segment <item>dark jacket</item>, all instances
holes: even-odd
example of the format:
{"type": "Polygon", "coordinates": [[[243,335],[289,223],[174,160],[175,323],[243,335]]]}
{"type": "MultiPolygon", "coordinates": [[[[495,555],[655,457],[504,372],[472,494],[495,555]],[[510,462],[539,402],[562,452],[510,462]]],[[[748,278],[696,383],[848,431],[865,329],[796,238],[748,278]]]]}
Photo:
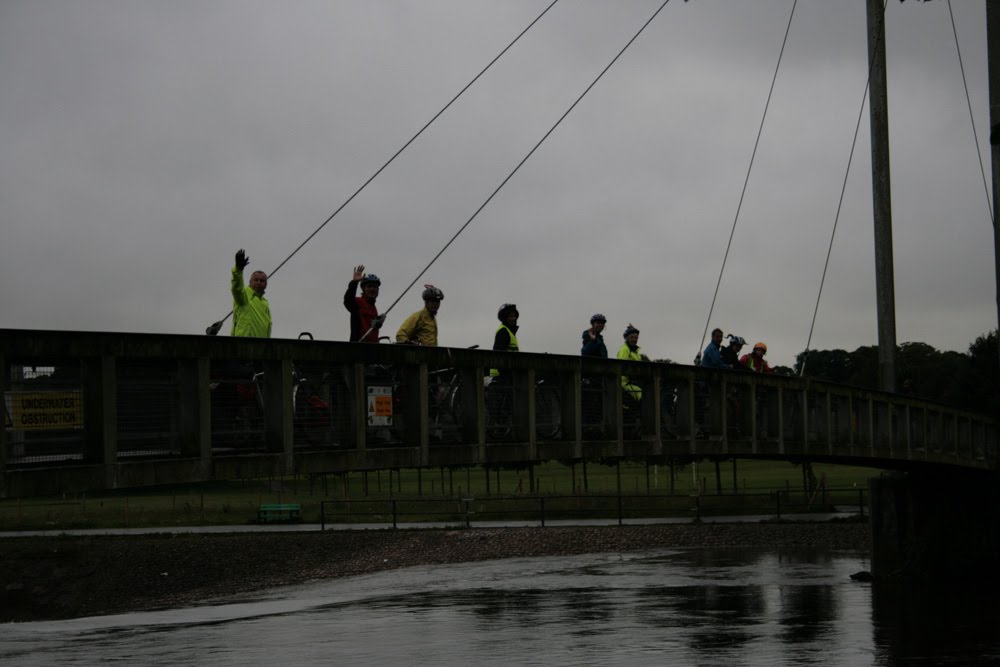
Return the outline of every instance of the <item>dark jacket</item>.
{"type": "Polygon", "coordinates": [[[721,348],[720,353],[723,364],[728,367],[734,370],[745,370],[745,367],[740,362],[738,355],[731,346],[728,346],[721,348]]]}
{"type": "Polygon", "coordinates": [[[582,344],[581,355],[604,358],[608,357],[607,349],[602,335],[598,334],[594,340],[590,340],[589,329],[582,331],[582,344]]]}

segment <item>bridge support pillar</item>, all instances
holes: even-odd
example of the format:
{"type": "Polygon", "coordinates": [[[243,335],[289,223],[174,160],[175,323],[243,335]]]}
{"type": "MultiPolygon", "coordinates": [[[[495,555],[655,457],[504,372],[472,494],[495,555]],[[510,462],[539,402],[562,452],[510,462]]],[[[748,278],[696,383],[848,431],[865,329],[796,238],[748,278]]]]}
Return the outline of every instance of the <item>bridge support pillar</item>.
{"type": "Polygon", "coordinates": [[[10,387],[10,371],[6,355],[0,349],[0,499],[7,498],[7,478],[8,452],[9,445],[6,424],[8,419],[13,419],[7,412],[6,397],[10,387]]]}
{"type": "Polygon", "coordinates": [[[872,537],[872,572],[876,578],[943,579],[1000,579],[1000,482],[995,474],[972,472],[967,473],[940,471],[933,473],[912,473],[891,477],[872,478],[869,482],[872,537]]]}

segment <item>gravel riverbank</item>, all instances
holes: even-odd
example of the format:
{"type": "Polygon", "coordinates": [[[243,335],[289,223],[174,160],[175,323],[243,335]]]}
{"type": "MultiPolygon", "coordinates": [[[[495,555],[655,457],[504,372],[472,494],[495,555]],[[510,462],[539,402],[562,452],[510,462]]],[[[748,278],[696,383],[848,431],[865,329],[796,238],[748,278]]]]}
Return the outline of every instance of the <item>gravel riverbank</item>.
{"type": "Polygon", "coordinates": [[[59,619],[179,606],[260,589],[405,567],[518,557],[553,556],[685,547],[805,548],[870,551],[870,537],[867,523],[722,523],[583,527],[434,529],[216,534],[162,534],[115,536],[57,536],[0,538],[0,622],[59,619]]]}

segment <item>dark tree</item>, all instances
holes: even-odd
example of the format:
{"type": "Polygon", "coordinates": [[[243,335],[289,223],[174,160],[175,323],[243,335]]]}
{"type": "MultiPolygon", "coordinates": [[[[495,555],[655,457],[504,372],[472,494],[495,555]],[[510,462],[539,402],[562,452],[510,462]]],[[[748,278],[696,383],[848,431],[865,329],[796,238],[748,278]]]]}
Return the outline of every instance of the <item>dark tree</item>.
{"type": "MultiPolygon", "coordinates": [[[[940,351],[925,343],[908,342],[898,346],[897,365],[898,391],[956,407],[989,414],[1000,414],[1000,362],[998,358],[997,331],[979,337],[970,345],[968,353],[940,351]]],[[[874,389],[878,388],[878,351],[876,346],[864,346],[850,352],[839,350],[809,350],[805,366],[806,376],[838,383],[874,389]]],[[[796,357],[795,372],[800,372],[806,352],[796,357]]]]}

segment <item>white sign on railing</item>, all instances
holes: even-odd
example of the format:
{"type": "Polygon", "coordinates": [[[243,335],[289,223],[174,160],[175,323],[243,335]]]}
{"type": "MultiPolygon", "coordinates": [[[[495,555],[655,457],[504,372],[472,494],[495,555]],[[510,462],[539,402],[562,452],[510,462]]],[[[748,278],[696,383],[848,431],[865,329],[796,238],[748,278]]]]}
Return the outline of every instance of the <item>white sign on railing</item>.
{"type": "Polygon", "coordinates": [[[391,426],[393,414],[392,397],[392,387],[386,386],[369,386],[368,391],[367,423],[371,426],[391,426]]]}

